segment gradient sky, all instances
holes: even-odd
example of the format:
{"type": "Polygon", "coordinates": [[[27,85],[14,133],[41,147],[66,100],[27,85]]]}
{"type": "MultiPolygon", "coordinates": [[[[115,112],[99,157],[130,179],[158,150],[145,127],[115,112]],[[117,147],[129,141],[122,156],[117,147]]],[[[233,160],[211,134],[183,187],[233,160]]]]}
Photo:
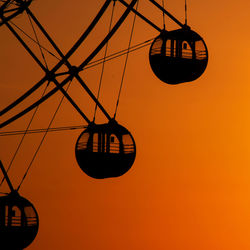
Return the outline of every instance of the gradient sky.
{"type": "MultiPolygon", "coordinates": [[[[209,52],[209,62],[206,72],[196,81],[173,86],[167,85],[156,78],[150,68],[148,57],[149,46],[130,54],[117,117],[118,122],[129,130],[134,137],[137,147],[136,161],[130,171],[120,178],[101,180],[92,179],[83,173],[77,165],[74,154],[74,147],[80,131],[55,132],[48,135],[26,179],[21,188],[20,193],[34,204],[39,214],[40,226],[38,236],[28,249],[33,250],[55,249],[122,250],[218,250],[250,250],[250,244],[250,153],[249,141],[250,109],[250,78],[248,57],[250,53],[249,13],[250,5],[249,0],[227,1],[208,1],[188,0],[188,24],[205,39],[209,52]]],[[[104,1],[56,0],[33,1],[30,8],[64,53],[69,49],[92,20],[104,1]]],[[[1,109],[14,100],[37,82],[44,74],[5,26],[0,28],[0,80],[1,109]]],[[[111,115],[113,114],[123,68],[124,56],[106,64],[100,100],[111,115]]],[[[38,145],[42,135],[28,135],[13,165],[9,174],[14,186],[18,185],[38,145]]],[[[69,61],[75,65],[80,64],[103,37],[108,28],[111,9],[109,9],[91,36],[69,61]]],[[[60,92],[41,106],[31,128],[46,128],[61,97],[60,92]]],[[[52,127],[87,124],[65,100],[52,127]]],[[[109,44],[109,54],[127,47],[133,17],[132,13],[109,44]]],[[[93,116],[94,104],[74,81],[68,91],[90,118],[93,116]]],[[[9,163],[21,136],[13,136],[0,139],[0,158],[6,167],[9,163]]],[[[159,34],[137,17],[133,41],[133,45],[155,37],[159,34]]],[[[157,24],[162,27],[162,13],[144,0],[140,0],[139,10],[157,24]]],[[[96,93],[99,81],[101,66],[84,71],[81,75],[91,89],[96,93]]],[[[169,11],[180,20],[184,20],[184,0],[169,0],[166,4],[169,11]]],[[[31,116],[29,114],[3,129],[7,131],[24,129],[31,116]]],[[[17,17],[14,22],[32,34],[25,15],[17,17]]],[[[41,95],[41,91],[28,101],[24,103],[15,112],[23,108],[41,95]]],[[[171,30],[178,27],[170,20],[166,19],[167,28],[171,30]]],[[[123,9],[117,1],[115,21],[123,9]]],[[[98,112],[97,122],[106,122],[105,118],[98,112]]],[[[47,61],[52,65],[57,62],[49,56],[47,61]]],[[[9,191],[5,183],[0,191],[9,191]]],[[[41,42],[47,47],[46,43],[41,37],[41,42]]],[[[104,56],[102,51],[97,58],[104,56]]]]}

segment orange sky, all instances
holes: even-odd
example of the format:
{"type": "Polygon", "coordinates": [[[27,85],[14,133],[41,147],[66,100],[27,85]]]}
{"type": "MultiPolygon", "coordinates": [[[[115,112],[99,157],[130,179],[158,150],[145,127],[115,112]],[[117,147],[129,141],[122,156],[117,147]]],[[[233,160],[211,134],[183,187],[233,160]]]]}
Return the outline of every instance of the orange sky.
{"type": "MultiPolygon", "coordinates": [[[[250,52],[249,14],[250,4],[249,0],[229,1],[208,1],[188,0],[188,24],[205,39],[209,52],[209,62],[205,73],[196,81],[173,86],[167,85],[156,78],[150,68],[148,60],[148,47],[130,54],[117,117],[118,122],[129,130],[134,137],[137,147],[136,161],[130,171],[120,178],[101,180],[92,179],[83,173],[77,165],[74,154],[74,146],[81,131],[55,132],[48,135],[20,191],[21,195],[33,202],[39,214],[40,224],[38,236],[28,249],[33,250],[55,249],[122,250],[209,250],[214,249],[223,250],[250,250],[250,184],[249,111],[250,78],[248,56],[250,52]]],[[[88,1],[45,0],[33,2],[30,8],[56,42],[64,53],[68,50],[92,20],[104,1],[88,1]]],[[[0,75],[1,109],[14,100],[37,82],[44,74],[5,26],[0,28],[0,75]]],[[[124,61],[124,57],[106,64],[101,95],[101,102],[112,116],[114,110],[124,61]]],[[[28,135],[9,173],[15,187],[18,185],[42,135],[28,135]]],[[[69,61],[76,66],[83,61],[89,53],[104,36],[107,31],[111,8],[86,42],[69,61]]],[[[40,107],[31,128],[46,128],[62,95],[57,94],[40,107]]],[[[86,124],[65,100],[52,127],[86,124]]],[[[108,54],[127,47],[133,16],[131,15],[110,42],[108,54]]],[[[90,118],[93,116],[94,104],[81,89],[77,82],[73,82],[69,92],[90,118]]],[[[0,158],[7,167],[21,137],[13,136],[0,139],[0,158]]],[[[159,34],[137,17],[133,45],[155,37],[159,34]]],[[[160,26],[162,25],[162,14],[145,0],[141,0],[139,6],[140,11],[160,26]]],[[[84,71],[81,75],[95,94],[98,86],[101,66],[84,71]]],[[[168,0],[167,9],[180,20],[184,19],[184,0],[168,0]]],[[[29,114],[3,129],[5,131],[24,129],[31,115],[29,114]]],[[[13,20],[31,34],[32,30],[27,22],[27,18],[23,15],[13,20]]],[[[115,17],[116,21],[123,9],[118,2],[115,17]]],[[[167,19],[167,29],[177,28],[171,20],[167,19]]],[[[97,122],[107,122],[102,115],[98,113],[97,122]]],[[[52,66],[56,61],[49,57],[48,61],[52,66]]],[[[9,191],[5,183],[0,191],[9,191]]],[[[32,100],[21,105],[23,109],[32,100]]],[[[40,90],[34,98],[41,96],[40,90]]],[[[104,55],[102,50],[98,58],[104,55]]]]}

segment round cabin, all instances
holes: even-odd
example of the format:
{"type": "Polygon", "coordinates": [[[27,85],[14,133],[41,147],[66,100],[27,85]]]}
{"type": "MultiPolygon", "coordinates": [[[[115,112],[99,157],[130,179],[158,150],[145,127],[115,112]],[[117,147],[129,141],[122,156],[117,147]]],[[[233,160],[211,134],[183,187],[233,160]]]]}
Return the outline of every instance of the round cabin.
{"type": "Polygon", "coordinates": [[[184,28],[171,31],[163,30],[159,36],[155,38],[150,48],[149,57],[150,64],[153,71],[156,76],[161,80],[166,83],[171,84],[176,84],[193,81],[200,77],[205,70],[208,62],[208,53],[206,45],[202,38],[195,32],[191,30],[188,26],[184,27],[184,28]]]}
{"type": "Polygon", "coordinates": [[[121,176],[129,170],[133,164],[136,154],[136,149],[135,142],[132,136],[128,130],[122,126],[117,123],[117,122],[113,120],[108,123],[104,124],[90,124],[81,134],[78,139],[76,144],[75,151],[76,159],[80,167],[88,176],[99,179],[121,176]]]}
{"type": "Polygon", "coordinates": [[[5,246],[9,249],[18,250],[23,249],[30,245],[33,241],[37,235],[38,229],[39,224],[38,215],[33,205],[26,199],[22,197],[16,192],[12,192],[5,196],[0,196],[0,232],[1,238],[0,245],[0,249],[5,246]]]}

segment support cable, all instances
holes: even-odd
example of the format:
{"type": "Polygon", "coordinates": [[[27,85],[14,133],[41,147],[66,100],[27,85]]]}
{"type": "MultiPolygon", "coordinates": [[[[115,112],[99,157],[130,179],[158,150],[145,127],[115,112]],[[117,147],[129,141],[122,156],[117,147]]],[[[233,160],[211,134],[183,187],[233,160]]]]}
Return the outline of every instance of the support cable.
{"type": "Polygon", "coordinates": [[[46,72],[47,72],[47,70],[45,66],[44,66],[33,52],[23,40],[18,34],[12,26],[7,22],[5,22],[5,24],[7,27],[14,35],[22,45],[28,52],[40,67],[46,72]]]}
{"type": "Polygon", "coordinates": [[[177,24],[181,27],[183,28],[185,25],[183,24],[176,18],[170,13],[166,10],[159,4],[154,0],[147,0],[149,1],[159,9],[163,11],[164,11],[165,14],[177,24]]]}
{"type": "MultiPolygon", "coordinates": [[[[30,127],[32,122],[33,122],[35,115],[36,115],[39,108],[39,106],[37,106],[33,113],[33,114],[26,128],[26,130],[22,137],[18,146],[15,152],[7,169],[7,173],[8,173],[19,151],[26,135],[30,127]]],[[[42,51],[38,37],[32,22],[29,16],[28,17],[33,30],[36,40],[36,41],[39,46],[40,51],[44,61],[45,65],[48,71],[48,65],[45,58],[43,51],[42,51]]],[[[44,96],[46,92],[50,82],[48,82],[43,92],[41,97],[43,97],[44,96]]],[[[0,188],[4,181],[4,176],[0,184],[0,188]]]]}
{"type": "MultiPolygon", "coordinates": [[[[46,74],[48,78],[52,81],[54,82],[57,87],[68,100],[80,115],[88,122],[90,121],[77,105],[73,100],[65,91],[55,78],[54,74],[50,71],[44,66],[33,52],[28,46],[22,39],[8,22],[5,22],[6,25],[19,41],[32,57],[38,64],[46,74]]],[[[67,82],[65,84],[72,79],[73,75],[71,75],[67,78],[67,82]]],[[[1,123],[0,127],[2,125],[1,123]]],[[[72,71],[72,66],[71,69],[72,71]]]]}
{"type": "MultiPolygon", "coordinates": [[[[136,18],[136,14],[135,13],[133,21],[132,26],[129,42],[128,46],[128,50],[126,56],[123,72],[121,80],[121,82],[118,95],[117,101],[114,114],[114,120],[116,117],[117,112],[120,99],[122,89],[125,75],[128,59],[129,51],[129,49],[131,45],[133,35],[134,31],[135,22],[136,18]]],[[[139,0],[138,1],[136,7],[136,11],[137,11],[139,3],[139,0]]]]}
{"type": "MultiPolygon", "coordinates": [[[[27,175],[37,155],[45,139],[52,124],[62,104],[65,97],[66,96],[62,96],[62,97],[56,110],[47,128],[37,149],[33,156],[33,157],[23,177],[17,189],[18,192],[27,175]]],[[[66,89],[66,92],[68,92],[70,86],[72,82],[73,81],[70,81],[66,89]]]]}
{"type": "Polygon", "coordinates": [[[14,26],[27,37],[32,41],[37,44],[45,51],[52,56],[56,58],[56,59],[60,61],[61,59],[54,54],[46,48],[40,44],[36,43],[38,42],[34,40],[36,39],[34,39],[29,35],[22,29],[17,25],[11,21],[8,21],[14,26]]]}
{"type": "Polygon", "coordinates": [[[77,71],[75,75],[75,77],[81,85],[89,95],[95,103],[97,103],[98,106],[109,121],[112,119],[104,108],[96,98],[88,87],[84,82],[80,76],[79,77],[79,72],[96,56],[105,45],[112,37],[124,21],[131,11],[137,2],[139,0],[132,0],[128,7],[127,8],[108,34],[106,36],[103,40],[89,56],[77,67],[77,71]]]}
{"type": "MultiPolygon", "coordinates": [[[[45,67],[27,45],[9,24],[6,22],[7,27],[8,27],[20,42],[28,52],[39,65],[45,72],[49,79],[55,83],[55,84],[62,93],[68,100],[80,115],[89,123],[90,121],[73,100],[62,87],[56,79],[54,74],[45,67]]],[[[77,68],[78,67],[71,66],[71,65],[68,61],[67,54],[66,57],[65,57],[44,29],[39,22],[28,8],[26,8],[26,11],[38,26],[43,33],[62,58],[62,62],[66,64],[68,66],[70,75],[69,77],[65,79],[65,84],[69,82],[75,75],[77,68]]],[[[101,106],[100,102],[99,104],[98,102],[98,106],[101,106]]],[[[102,109],[104,109],[103,106],[102,109]]],[[[105,113],[107,113],[106,110],[105,113]]]]}
{"type": "MultiPolygon", "coordinates": [[[[46,80],[46,78],[43,78],[29,90],[15,101],[11,104],[9,105],[1,111],[0,112],[0,116],[1,116],[9,111],[13,108],[19,103],[23,101],[25,99],[43,84],[46,80]]],[[[150,39],[143,42],[129,48],[129,53],[140,49],[151,44],[151,41],[154,39],[150,39]]],[[[128,49],[124,49],[124,50],[119,51],[108,56],[107,56],[105,61],[109,61],[117,58],[125,54],[126,54],[128,49]]],[[[89,63],[82,71],[96,66],[102,63],[103,63],[104,58],[102,58],[95,61],[89,63]]],[[[70,73],[68,72],[64,73],[62,73],[56,74],[56,76],[68,74],[70,73]]]]}
{"type": "MultiPolygon", "coordinates": [[[[162,29],[156,25],[143,15],[137,11],[133,8],[130,10],[135,13],[138,16],[144,21],[150,25],[155,29],[160,32],[162,31],[162,29]]],[[[127,7],[128,9],[129,5],[126,1],[122,0],[117,0],[126,7],[127,7]]]]}
{"type": "MultiPolygon", "coordinates": [[[[0,112],[0,116],[1,116],[6,113],[12,109],[18,104],[24,100],[42,85],[46,80],[46,78],[43,78],[29,90],[15,101],[11,104],[9,105],[1,111],[0,112]]],[[[143,42],[129,48],[129,54],[130,53],[150,45],[153,39],[150,39],[143,42]]],[[[105,61],[109,61],[117,58],[126,54],[128,50],[128,49],[124,49],[124,50],[119,51],[108,56],[107,56],[105,61]]],[[[102,58],[95,61],[89,63],[82,71],[96,66],[102,63],[103,63],[104,58],[102,58]]],[[[55,74],[58,75],[62,75],[69,74],[69,72],[65,72],[67,73],[55,74]]]]}
{"type": "MultiPolygon", "coordinates": [[[[136,4],[137,0],[132,0],[131,2],[123,14],[114,26],[110,32],[104,39],[97,47],[84,61],[84,62],[74,69],[75,69],[74,77],[75,77],[90,96],[98,105],[98,106],[102,111],[109,121],[111,118],[109,115],[106,111],[98,101],[90,90],[81,78],[78,73],[79,72],[92,60],[105,45],[107,41],[111,38],[123,22],[133,8],[134,5],[136,4]]],[[[38,105],[46,100],[54,94],[59,90],[59,87],[56,87],[53,89],[41,99],[34,103],[24,110],[4,122],[0,124],[0,128],[6,126],[22,116],[29,112],[33,109],[38,105]]],[[[87,35],[96,23],[99,17],[96,17],[96,18],[82,36],[66,55],[65,58],[67,59],[74,51],[80,44],[79,44],[82,40],[86,38],[87,35]]],[[[57,69],[63,64],[65,60],[61,60],[51,71],[53,74],[57,66],[57,69]]],[[[70,76],[61,82],[60,87],[62,87],[73,77],[71,76],[70,76]]],[[[107,0],[106,2],[107,4],[111,1],[107,0]]],[[[39,86],[33,86],[37,88],[39,86]]]]}
{"type": "Polygon", "coordinates": [[[35,28],[29,15],[27,13],[28,18],[30,23],[36,39],[36,41],[39,47],[40,52],[44,61],[45,65],[48,71],[48,68],[49,70],[48,65],[46,61],[45,56],[43,52],[39,41],[38,36],[36,32],[35,28]]]}
{"type": "MultiPolygon", "coordinates": [[[[64,55],[54,42],[49,35],[45,30],[40,23],[29,9],[27,8],[26,10],[34,21],[38,26],[43,33],[52,45],[62,58],[64,62],[69,69],[70,77],[76,77],[85,90],[89,93],[91,97],[94,96],[91,91],[87,88],[85,83],[83,83],[82,79],[80,82],[79,78],[80,78],[78,74],[79,70],[77,67],[71,65],[68,60],[67,53],[65,57],[64,55]]],[[[61,86],[56,80],[54,77],[53,81],[63,94],[73,106],[81,115],[88,123],[90,123],[89,119],[86,116],[79,108],[73,100],[64,90],[61,86]]],[[[98,105],[103,112],[107,117],[109,120],[109,116],[106,111],[96,98],[94,98],[96,97],[92,98],[98,105]]],[[[67,78],[64,80],[68,82],[71,79],[67,78]]],[[[83,37],[80,38],[80,39],[81,40],[83,37]]],[[[84,35],[86,33],[85,31],[84,35]]]]}
{"type": "Polygon", "coordinates": [[[130,47],[112,54],[108,56],[104,59],[104,58],[99,59],[90,63],[83,69],[81,71],[97,66],[100,64],[102,64],[104,60],[106,62],[117,58],[127,54],[128,53],[130,53],[145,47],[151,45],[151,43],[154,39],[154,38],[130,47]]]}
{"type": "MultiPolygon", "coordinates": [[[[104,72],[106,57],[107,57],[107,53],[108,49],[109,41],[108,41],[105,47],[104,58],[103,57],[102,68],[100,78],[99,85],[98,89],[97,100],[99,100],[101,87],[102,85],[102,81],[104,72]]],[[[113,18],[114,14],[115,6],[116,1],[114,0],[113,1],[112,11],[110,21],[108,32],[108,34],[111,30],[112,22],[113,22],[113,18]]],[[[97,109],[97,103],[96,103],[94,111],[93,122],[95,122],[96,115],[97,109]]]]}
{"type": "MultiPolygon", "coordinates": [[[[77,49],[83,42],[87,37],[96,25],[108,7],[111,2],[111,0],[106,0],[99,12],[98,12],[96,16],[88,27],[77,41],[73,46],[68,52],[63,59],[58,62],[50,72],[52,74],[54,74],[65,62],[77,49]]],[[[14,102],[5,108],[5,109],[0,112],[0,116],[4,114],[16,106],[35,91],[37,89],[47,80],[48,80],[47,75],[40,80],[40,81],[24,94],[20,97],[14,102]]],[[[58,89],[52,93],[51,94],[48,98],[58,90],[58,89]]],[[[7,21],[3,19],[4,23],[7,21]]]]}
{"type": "Polygon", "coordinates": [[[100,51],[111,38],[121,25],[125,20],[126,18],[132,10],[134,6],[138,0],[132,0],[130,4],[129,4],[127,8],[122,15],[115,25],[113,27],[111,31],[110,32],[96,48],[82,63],[78,66],[78,72],[79,72],[87,65],[100,51]]]}
{"type": "MultiPolygon", "coordinates": [[[[45,96],[18,114],[14,116],[8,120],[0,124],[0,128],[7,126],[9,124],[27,113],[38,105],[45,101],[59,90],[57,89],[59,88],[55,88],[52,90],[45,96]]],[[[1,116],[4,110],[5,112],[4,113],[16,106],[15,104],[18,102],[19,103],[26,98],[27,98],[27,96],[34,92],[38,87],[40,87],[45,80],[44,78],[41,80],[27,92],[16,100],[16,101],[3,110],[2,113],[0,112],[1,116]],[[7,109],[8,109],[7,111],[6,110],[7,109]]],[[[131,50],[130,49],[129,53],[138,49],[140,49],[151,44],[149,43],[154,39],[150,39],[140,44],[138,44],[138,46],[141,45],[140,47],[136,48],[137,45],[130,48],[135,48],[131,50]]],[[[124,51],[124,53],[123,54],[112,57],[114,58],[107,59],[110,60],[114,59],[120,56],[125,54],[126,51],[127,54],[127,49],[122,51],[124,51]]],[[[102,62],[100,62],[95,65],[90,66],[83,69],[84,70],[97,65],[102,62]]],[[[64,86],[66,84],[66,80],[61,83],[61,86],[64,86]]],[[[110,56],[116,55],[118,52],[110,56]]],[[[98,59],[97,62],[99,61],[98,59]]]]}
{"type": "MultiPolygon", "coordinates": [[[[24,130],[10,131],[0,132],[0,137],[3,136],[12,136],[21,135],[25,133],[27,134],[31,134],[42,133],[46,132],[47,129],[39,128],[41,129],[38,129],[24,130]]],[[[73,130],[84,129],[88,126],[79,125],[77,126],[71,126],[59,127],[51,128],[47,131],[50,132],[67,131],[73,130]]]]}
{"type": "MultiPolygon", "coordinates": [[[[0,125],[0,128],[2,128],[13,122],[19,118],[23,116],[27,113],[31,111],[31,110],[35,108],[39,105],[44,102],[50,97],[54,94],[59,90],[59,87],[56,87],[53,89],[44,96],[34,103],[27,108],[15,115],[10,118],[4,122],[3,121],[0,125]]],[[[63,87],[69,80],[69,78],[66,78],[60,85],[60,87],[63,87]]]]}
{"type": "MultiPolygon", "coordinates": [[[[165,30],[166,25],[165,20],[165,15],[164,11],[162,11],[163,17],[163,29],[165,30]]],[[[162,0],[162,5],[163,9],[165,9],[164,2],[164,0],[162,0]]]]}
{"type": "Polygon", "coordinates": [[[1,159],[0,161],[0,168],[8,185],[10,189],[11,192],[15,191],[14,190],[14,188],[12,184],[6,171],[3,165],[1,159]]]}
{"type": "MultiPolygon", "coordinates": [[[[25,136],[26,136],[28,131],[30,127],[32,122],[33,122],[34,118],[37,113],[39,106],[37,106],[33,113],[33,114],[30,120],[22,137],[12,158],[10,162],[6,171],[8,172],[6,173],[8,173],[18,153],[24,140],[25,136]]],[[[49,85],[49,83],[48,83],[45,88],[42,94],[42,98],[44,96],[46,92],[49,85]]],[[[3,183],[5,178],[5,177],[3,177],[0,183],[0,188],[3,183]]]]}

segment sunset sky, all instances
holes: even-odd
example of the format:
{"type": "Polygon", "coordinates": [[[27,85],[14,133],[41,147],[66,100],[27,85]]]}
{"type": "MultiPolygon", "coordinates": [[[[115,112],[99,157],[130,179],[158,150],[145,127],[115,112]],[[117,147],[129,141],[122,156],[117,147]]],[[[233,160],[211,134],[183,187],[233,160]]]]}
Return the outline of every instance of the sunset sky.
{"type": "MultiPolygon", "coordinates": [[[[20,194],[32,202],[39,213],[40,227],[36,240],[26,249],[35,250],[82,250],[223,250],[250,249],[250,107],[250,75],[248,57],[250,53],[250,0],[226,1],[211,1],[188,0],[188,25],[202,36],[208,48],[209,60],[205,73],[196,81],[172,86],[162,82],[153,74],[148,61],[149,46],[130,53],[116,120],[131,132],[136,142],[137,154],[134,165],[126,174],[118,178],[98,180],[89,177],[81,171],[75,159],[75,143],[82,130],[65,131],[49,133],[30,170],[20,190],[20,194]]],[[[30,9],[65,54],[89,25],[103,4],[105,0],[72,0],[39,0],[31,2],[30,9]]],[[[0,33],[0,111],[12,102],[42,78],[44,73],[5,26],[0,26],[0,33]]],[[[105,63],[100,101],[112,117],[113,116],[122,74],[125,56],[105,63]]],[[[18,186],[35,152],[43,134],[27,135],[9,173],[14,186],[18,186]]],[[[71,64],[78,66],[103,39],[108,30],[111,11],[111,5],[89,37],[70,59],[71,64]]],[[[63,94],[57,93],[39,108],[30,129],[47,128],[63,94]]],[[[65,99],[51,127],[56,127],[87,124],[65,99]]],[[[127,48],[134,14],[131,13],[109,43],[108,55],[127,48]]],[[[68,92],[90,119],[92,120],[95,104],[74,79],[68,92]]],[[[0,158],[7,169],[21,138],[20,135],[0,138],[0,158]]],[[[159,33],[137,16],[132,45],[157,37],[159,33]]],[[[140,0],[138,10],[162,28],[162,13],[146,0],[140,0]]],[[[93,93],[97,93],[101,70],[101,64],[80,74],[93,93]]],[[[184,0],[166,0],[165,5],[167,10],[184,23],[184,0]]],[[[24,130],[31,117],[32,112],[0,130],[5,131],[24,130]]],[[[14,110],[1,118],[1,122],[26,107],[42,95],[45,86],[14,110]]],[[[14,18],[13,22],[34,37],[26,13],[14,18]]],[[[121,16],[125,8],[117,1],[113,23],[121,16]]],[[[174,22],[166,17],[166,28],[170,30],[179,28],[174,22]]],[[[58,62],[55,58],[45,54],[50,68],[58,62]]],[[[99,111],[95,122],[100,123],[108,122],[99,111]]],[[[41,43],[48,49],[52,49],[38,31],[41,43]]],[[[40,54],[36,45],[28,40],[28,45],[40,54]]],[[[0,192],[9,192],[5,182],[0,188],[0,192]]],[[[104,54],[103,49],[95,59],[102,58],[104,54]]]]}

